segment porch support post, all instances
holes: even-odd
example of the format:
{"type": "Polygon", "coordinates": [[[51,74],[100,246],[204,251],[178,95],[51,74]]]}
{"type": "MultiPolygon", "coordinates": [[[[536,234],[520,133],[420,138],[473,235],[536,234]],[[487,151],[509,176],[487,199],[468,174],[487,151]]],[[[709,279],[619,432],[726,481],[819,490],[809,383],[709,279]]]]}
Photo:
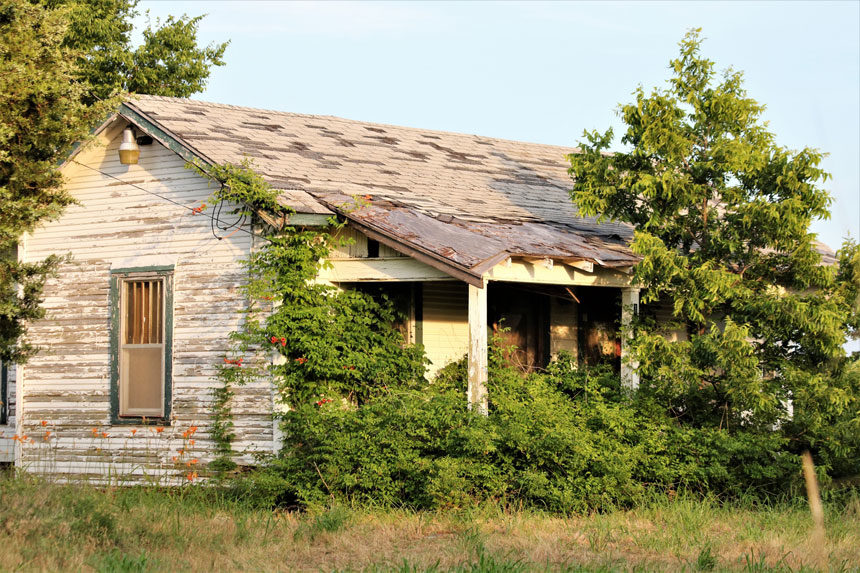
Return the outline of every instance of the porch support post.
{"type": "Polygon", "coordinates": [[[621,339],[621,377],[622,387],[632,390],[636,390],[639,385],[638,364],[629,360],[630,344],[633,334],[630,327],[634,316],[638,315],[639,299],[639,288],[631,287],[625,287],[621,289],[622,299],[621,324],[622,328],[621,339]]]}
{"type": "Polygon", "coordinates": [[[487,282],[483,280],[483,288],[479,288],[470,284],[468,288],[469,295],[468,310],[469,336],[468,369],[468,383],[467,396],[469,409],[475,409],[483,415],[488,415],[488,402],[486,385],[488,377],[487,320],[487,282]]]}

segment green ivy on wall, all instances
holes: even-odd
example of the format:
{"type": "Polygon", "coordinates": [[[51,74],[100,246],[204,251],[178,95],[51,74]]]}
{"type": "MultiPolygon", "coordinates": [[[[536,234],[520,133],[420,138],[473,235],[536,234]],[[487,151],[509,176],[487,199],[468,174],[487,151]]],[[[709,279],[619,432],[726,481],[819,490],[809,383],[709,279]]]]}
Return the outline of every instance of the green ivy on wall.
{"type": "MultiPolygon", "coordinates": [[[[217,369],[222,386],[215,393],[213,437],[218,457],[212,468],[222,472],[234,468],[232,445],[234,434],[230,404],[235,387],[256,380],[271,380],[278,401],[293,410],[334,400],[356,405],[396,388],[415,388],[423,383],[427,363],[422,346],[408,344],[393,324],[401,318],[388,296],[341,288],[315,280],[332,248],[346,242],[338,234],[345,224],[333,218],[325,229],[287,226],[279,230],[269,228],[260,236],[264,239],[245,262],[249,280],[244,289],[247,300],[242,327],[231,335],[231,349],[217,369]]],[[[223,201],[236,206],[231,212],[253,217],[259,210],[284,219],[294,211],[278,203],[278,194],[246,162],[240,165],[225,165],[206,168],[193,167],[222,184],[212,197],[214,204],[223,201]]]]}

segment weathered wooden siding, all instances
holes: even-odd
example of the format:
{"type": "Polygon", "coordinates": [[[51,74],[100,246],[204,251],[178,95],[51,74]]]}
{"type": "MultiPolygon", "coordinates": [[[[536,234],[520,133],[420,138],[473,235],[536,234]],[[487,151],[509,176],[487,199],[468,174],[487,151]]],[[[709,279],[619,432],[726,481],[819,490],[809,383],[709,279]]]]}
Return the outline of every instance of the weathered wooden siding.
{"type": "MultiPolygon", "coordinates": [[[[181,433],[193,424],[199,427],[187,455],[205,463],[213,449],[209,437],[210,409],[216,364],[220,362],[228,345],[228,335],[239,325],[237,311],[243,304],[240,288],[245,276],[240,260],[249,253],[252,241],[248,233],[238,231],[220,241],[211,234],[209,213],[194,214],[190,209],[208,201],[211,190],[207,180],[186,168],[183,160],[157,143],[142,147],[139,166],[122,166],[117,159],[118,131],[114,128],[105,147],[92,147],[64,168],[68,190],[80,204],[69,207],[61,219],[36,230],[26,241],[25,260],[37,261],[51,254],[70,253],[72,257],[46,285],[45,318],[30,327],[31,340],[43,349],[24,368],[23,397],[19,396],[24,431],[38,440],[46,428],[52,429],[50,463],[45,465],[45,447],[24,447],[23,466],[60,473],[103,473],[107,462],[151,476],[170,470],[182,444],[181,433]],[[175,262],[172,425],[161,433],[142,427],[132,436],[133,427],[110,425],[109,395],[109,280],[111,267],[144,266],[166,260],[175,262]],[[92,171],[79,163],[98,169],[111,177],[92,171]]],[[[272,449],[271,391],[264,383],[238,388],[233,406],[237,452],[272,449]]]]}
{"type": "MultiPolygon", "coordinates": [[[[369,257],[369,241],[366,235],[355,229],[350,227],[345,227],[338,232],[337,237],[347,240],[347,244],[342,245],[332,249],[329,258],[333,260],[342,259],[365,258],[369,257]]],[[[403,254],[383,244],[378,244],[378,258],[385,258],[406,257],[403,254]]]]}
{"type": "Polygon", "coordinates": [[[578,333],[577,329],[578,319],[578,304],[572,300],[563,300],[552,296],[550,300],[550,352],[554,359],[560,351],[565,351],[576,357],[578,356],[578,333]]]}
{"type": "Polygon", "coordinates": [[[452,361],[458,360],[467,354],[469,337],[468,324],[467,284],[459,282],[429,282],[423,284],[423,317],[422,340],[431,364],[428,370],[428,376],[433,377],[438,370],[452,361]]]}

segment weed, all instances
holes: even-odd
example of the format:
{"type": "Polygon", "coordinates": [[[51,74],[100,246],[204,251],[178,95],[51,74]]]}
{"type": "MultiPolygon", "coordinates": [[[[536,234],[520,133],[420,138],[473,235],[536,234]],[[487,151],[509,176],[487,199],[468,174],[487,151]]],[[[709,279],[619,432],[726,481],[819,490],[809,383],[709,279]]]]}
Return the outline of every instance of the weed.
{"type": "Polygon", "coordinates": [[[793,569],[785,563],[789,554],[785,554],[773,565],[768,565],[765,553],[761,552],[757,557],[755,551],[742,555],[743,563],[743,571],[750,573],[790,573],[793,569]]]}
{"type": "Polygon", "coordinates": [[[498,557],[483,550],[478,553],[476,561],[461,564],[452,571],[466,573],[517,573],[530,570],[531,568],[520,560],[512,560],[498,557]]]}
{"type": "Polygon", "coordinates": [[[94,569],[100,573],[138,573],[152,570],[156,564],[149,557],[145,551],[135,556],[129,555],[114,549],[109,552],[97,555],[91,560],[91,564],[94,569]]]}
{"type": "Polygon", "coordinates": [[[712,548],[710,543],[706,543],[702,548],[699,553],[696,560],[695,565],[696,570],[701,571],[710,571],[714,570],[717,564],[717,558],[713,553],[712,548]]]}
{"type": "Polygon", "coordinates": [[[333,533],[340,531],[345,527],[350,517],[349,510],[340,505],[334,505],[320,513],[310,514],[300,523],[293,536],[296,540],[304,539],[313,543],[317,536],[324,532],[333,533]]]}

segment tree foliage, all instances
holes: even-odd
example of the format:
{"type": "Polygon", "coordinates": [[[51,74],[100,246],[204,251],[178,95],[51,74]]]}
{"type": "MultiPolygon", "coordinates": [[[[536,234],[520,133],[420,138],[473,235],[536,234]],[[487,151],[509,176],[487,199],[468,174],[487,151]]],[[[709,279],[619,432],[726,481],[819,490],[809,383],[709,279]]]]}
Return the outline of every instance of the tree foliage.
{"type": "Polygon", "coordinates": [[[88,88],[76,80],[75,51],[64,45],[68,13],[63,10],[49,11],[27,2],[4,0],[0,6],[0,255],[0,339],[0,360],[22,360],[33,350],[24,342],[19,343],[26,321],[41,317],[41,291],[46,278],[59,261],[57,257],[34,263],[19,263],[16,259],[16,243],[21,235],[34,229],[40,222],[58,217],[64,207],[73,201],[61,188],[62,180],[56,169],[57,164],[87,132],[90,125],[106,115],[108,102],[89,106],[83,103],[88,88]]]}
{"type": "Polygon", "coordinates": [[[132,19],[138,15],[137,6],[139,0],[42,0],[48,8],[67,7],[69,25],[64,41],[66,46],[78,51],[76,62],[78,79],[90,87],[90,98],[105,99],[115,94],[124,92],[181,97],[187,97],[204,89],[212,67],[224,65],[222,58],[228,43],[198,46],[197,29],[203,16],[190,17],[186,15],[180,17],[168,16],[165,21],[150,22],[143,31],[143,43],[137,47],[132,44],[131,37],[133,30],[132,19]]]}
{"type": "Polygon", "coordinates": [[[40,223],[57,218],[73,200],[62,188],[62,178],[56,167],[119,102],[118,95],[125,91],[184,97],[203,88],[212,65],[220,65],[226,43],[202,48],[197,46],[196,31],[200,18],[173,18],[144,30],[144,43],[135,49],[131,44],[132,19],[136,14],[136,0],[46,0],[37,3],[24,0],[0,0],[0,360],[23,361],[34,350],[22,339],[27,321],[41,317],[42,286],[63,258],[54,256],[42,261],[24,263],[16,262],[16,245],[21,236],[35,229],[40,223]]]}
{"type": "Polygon", "coordinates": [[[681,341],[670,342],[658,325],[643,319],[635,336],[634,351],[642,379],[642,395],[689,425],[768,433],[778,426],[799,447],[815,446],[857,453],[860,422],[860,396],[856,368],[843,352],[846,334],[857,333],[858,251],[855,243],[845,243],[837,265],[824,265],[809,226],[813,220],[828,217],[831,198],[821,186],[830,176],[821,169],[822,153],[814,149],[790,150],[778,145],[762,118],[764,107],[746,94],[741,73],[730,69],[718,74],[713,62],[701,56],[699,31],[693,30],[680,43],[680,55],[670,63],[672,76],[664,89],[635,89],[633,103],[621,106],[624,151],[607,154],[614,132],[586,132],[581,153],[569,155],[574,183],[572,198],[583,214],[632,223],[637,231],[631,248],[642,257],[634,276],[644,288],[643,301],[669,306],[681,331],[681,341]]]}

